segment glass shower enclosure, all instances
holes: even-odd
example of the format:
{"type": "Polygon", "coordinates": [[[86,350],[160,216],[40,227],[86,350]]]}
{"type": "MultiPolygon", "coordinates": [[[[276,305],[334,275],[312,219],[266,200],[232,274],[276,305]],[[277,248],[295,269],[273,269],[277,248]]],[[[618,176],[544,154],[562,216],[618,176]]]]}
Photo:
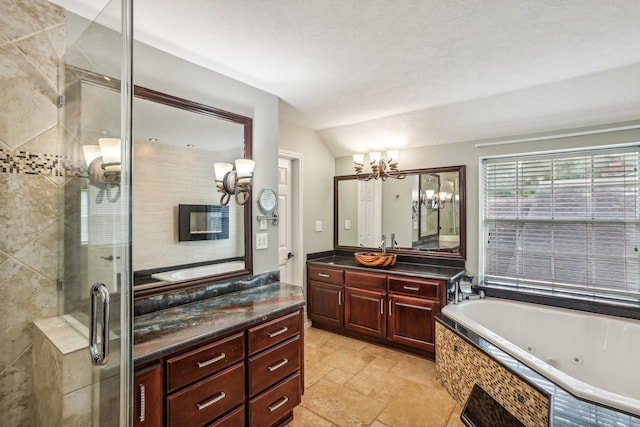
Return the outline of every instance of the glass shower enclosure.
{"type": "Polygon", "coordinates": [[[0,340],[0,425],[31,426],[113,426],[129,424],[131,352],[130,210],[131,94],[131,1],[89,2],[100,10],[66,10],[64,1],[26,0],[4,4],[0,24],[0,94],[4,102],[0,109],[0,249],[0,340]],[[115,101],[96,103],[87,87],[87,76],[100,76],[113,90],[115,101]]]}

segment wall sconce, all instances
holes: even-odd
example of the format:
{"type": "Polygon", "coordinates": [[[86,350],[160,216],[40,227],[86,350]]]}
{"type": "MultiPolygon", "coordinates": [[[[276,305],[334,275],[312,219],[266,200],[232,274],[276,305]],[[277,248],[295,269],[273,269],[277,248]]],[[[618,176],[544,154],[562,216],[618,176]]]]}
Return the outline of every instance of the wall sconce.
{"type": "Polygon", "coordinates": [[[384,182],[387,178],[404,179],[405,175],[400,175],[398,168],[398,164],[399,150],[387,150],[387,160],[385,161],[381,156],[381,152],[369,152],[369,161],[372,171],[372,173],[368,175],[361,175],[363,168],[365,154],[353,154],[353,161],[356,174],[356,178],[368,181],[372,179],[382,179],[384,182]]]}
{"type": "Polygon", "coordinates": [[[82,147],[90,183],[100,189],[96,199],[96,203],[101,203],[106,193],[107,197],[110,202],[114,202],[118,200],[120,196],[121,162],[121,140],[118,138],[98,138],[98,145],[85,145],[82,147]],[[112,198],[111,189],[116,186],[118,187],[117,193],[112,198]]]}
{"type": "Polygon", "coordinates": [[[445,191],[441,191],[436,194],[434,190],[425,190],[423,193],[422,202],[426,208],[430,208],[435,210],[444,208],[446,203],[447,202],[452,200],[453,194],[445,191]]]}
{"type": "Polygon", "coordinates": [[[228,163],[214,163],[214,170],[217,190],[222,194],[220,201],[221,205],[225,206],[229,203],[231,194],[234,196],[237,205],[243,205],[249,200],[250,196],[255,161],[248,159],[237,159],[235,162],[235,170],[232,164],[228,163]]]}

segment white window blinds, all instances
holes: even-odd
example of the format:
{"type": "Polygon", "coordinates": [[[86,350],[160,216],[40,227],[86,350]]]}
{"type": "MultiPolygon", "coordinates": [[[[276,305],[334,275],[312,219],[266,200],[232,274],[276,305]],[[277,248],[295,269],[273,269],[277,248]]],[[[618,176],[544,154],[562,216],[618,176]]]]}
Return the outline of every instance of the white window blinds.
{"type": "Polygon", "coordinates": [[[484,283],[528,289],[561,291],[580,295],[613,297],[640,301],[639,269],[640,204],[639,147],[626,149],[596,150],[513,157],[483,159],[482,230],[484,241],[480,274],[484,283]]]}

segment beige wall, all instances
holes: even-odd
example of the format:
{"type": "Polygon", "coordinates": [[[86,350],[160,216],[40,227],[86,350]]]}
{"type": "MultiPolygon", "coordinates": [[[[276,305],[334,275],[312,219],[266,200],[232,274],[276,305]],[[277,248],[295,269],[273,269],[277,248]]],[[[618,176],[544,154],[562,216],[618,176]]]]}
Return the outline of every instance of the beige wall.
{"type": "MultiPolygon", "coordinates": [[[[574,148],[640,142],[640,130],[630,130],[617,132],[578,136],[566,138],[552,138],[540,141],[489,146],[483,147],[476,147],[476,141],[472,141],[410,149],[401,150],[399,164],[401,169],[427,168],[432,167],[462,165],[466,165],[466,172],[467,216],[466,220],[467,232],[467,255],[466,268],[470,274],[475,275],[478,270],[478,232],[479,212],[478,199],[479,183],[478,179],[480,158],[488,156],[574,148]]],[[[353,174],[352,160],[350,156],[337,158],[335,170],[337,175],[353,174]]]]}
{"type": "Polygon", "coordinates": [[[280,120],[279,124],[278,147],[283,150],[296,152],[303,155],[303,222],[303,246],[304,257],[308,254],[333,249],[333,193],[334,157],[328,149],[326,145],[315,131],[280,120]],[[315,221],[323,221],[323,232],[315,232],[315,221]]]}

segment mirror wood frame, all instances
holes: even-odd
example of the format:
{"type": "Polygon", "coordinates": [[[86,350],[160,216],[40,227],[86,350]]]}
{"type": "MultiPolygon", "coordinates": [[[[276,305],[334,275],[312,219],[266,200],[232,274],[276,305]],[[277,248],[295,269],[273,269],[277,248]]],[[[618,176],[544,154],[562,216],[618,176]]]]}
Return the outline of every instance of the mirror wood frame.
{"type": "MultiPolygon", "coordinates": [[[[153,102],[222,120],[242,125],[244,130],[244,158],[252,159],[252,131],[253,119],[245,116],[151,89],[134,84],[133,91],[133,97],[153,102]]],[[[230,279],[253,274],[252,220],[253,210],[251,201],[243,205],[244,258],[245,268],[241,270],[168,284],[164,282],[155,288],[146,284],[144,289],[136,289],[132,282],[135,299],[168,292],[208,283],[230,279]]],[[[67,66],[65,71],[74,77],[79,84],[85,83],[120,92],[120,80],[71,66],[67,66]]],[[[211,187],[212,193],[218,194],[215,185],[215,178],[212,174],[211,187]]],[[[128,156],[130,162],[134,162],[132,156],[128,156]]],[[[253,198],[252,192],[249,197],[253,198]]]]}
{"type": "MultiPolygon", "coordinates": [[[[445,172],[457,172],[459,176],[459,192],[460,198],[459,202],[460,248],[458,252],[430,251],[401,248],[392,249],[387,246],[387,252],[419,258],[440,259],[466,260],[466,169],[465,165],[460,165],[456,166],[451,166],[431,168],[404,170],[398,172],[398,175],[411,175],[434,174],[445,172]]],[[[355,180],[359,179],[354,175],[334,176],[334,249],[348,251],[377,250],[378,248],[339,245],[338,239],[339,226],[338,228],[339,220],[338,216],[339,208],[338,185],[340,181],[355,180]]]]}

